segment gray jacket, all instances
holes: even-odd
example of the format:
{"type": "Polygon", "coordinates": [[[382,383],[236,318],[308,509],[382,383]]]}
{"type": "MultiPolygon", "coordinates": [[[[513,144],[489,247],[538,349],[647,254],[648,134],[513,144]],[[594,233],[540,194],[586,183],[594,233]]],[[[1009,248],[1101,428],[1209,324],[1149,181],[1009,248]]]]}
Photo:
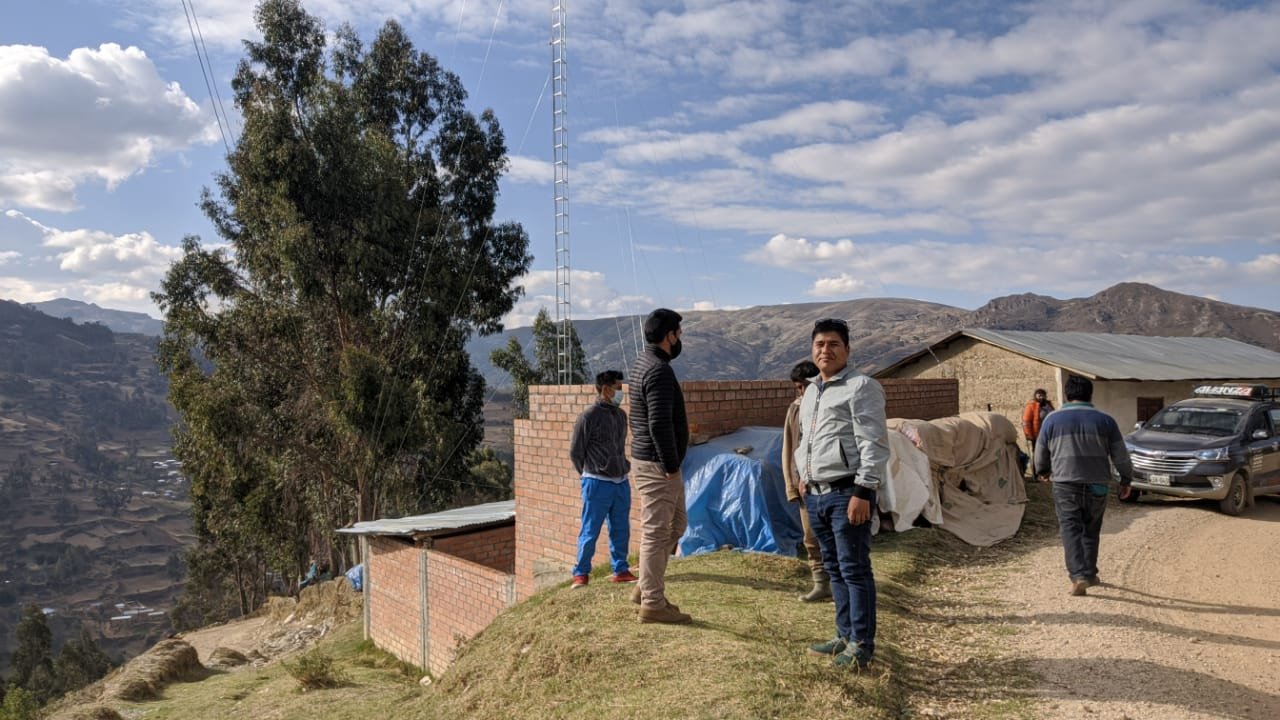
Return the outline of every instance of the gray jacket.
{"type": "Polygon", "coordinates": [[[625,456],[625,444],[627,433],[627,417],[625,412],[611,403],[598,400],[579,415],[573,429],[570,446],[570,457],[578,474],[588,473],[600,477],[617,479],[626,477],[630,469],[630,465],[625,456]]]}
{"type": "Polygon", "coordinates": [[[1103,484],[1111,482],[1111,468],[1113,464],[1120,477],[1120,484],[1127,485],[1132,481],[1133,469],[1123,436],[1115,420],[1089,403],[1070,402],[1044,419],[1036,445],[1034,463],[1036,474],[1040,476],[1050,475],[1053,482],[1103,484]]]}
{"type": "Polygon", "coordinates": [[[887,437],[884,390],[878,382],[852,368],[847,368],[823,384],[819,376],[812,379],[802,398],[799,416],[800,438],[795,450],[795,466],[806,484],[817,482],[831,483],[850,480],[854,481],[854,494],[861,498],[871,499],[884,477],[890,454],[887,437]]]}

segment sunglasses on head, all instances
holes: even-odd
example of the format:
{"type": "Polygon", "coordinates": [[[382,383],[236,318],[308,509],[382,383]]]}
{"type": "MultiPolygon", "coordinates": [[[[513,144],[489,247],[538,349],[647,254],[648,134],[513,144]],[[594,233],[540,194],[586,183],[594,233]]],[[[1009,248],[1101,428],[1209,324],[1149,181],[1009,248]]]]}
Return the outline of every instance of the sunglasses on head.
{"type": "Polygon", "coordinates": [[[824,318],[815,322],[815,328],[822,326],[834,326],[846,329],[849,327],[845,320],[838,318],[824,318]]]}

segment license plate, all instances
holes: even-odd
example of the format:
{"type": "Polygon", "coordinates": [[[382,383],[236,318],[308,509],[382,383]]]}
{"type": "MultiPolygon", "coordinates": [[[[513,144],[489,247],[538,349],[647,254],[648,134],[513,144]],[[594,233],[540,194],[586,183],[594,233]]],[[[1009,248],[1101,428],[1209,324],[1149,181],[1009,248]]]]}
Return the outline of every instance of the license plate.
{"type": "Polygon", "coordinates": [[[1171,485],[1171,476],[1166,474],[1147,474],[1147,480],[1150,484],[1166,486],[1171,485]]]}

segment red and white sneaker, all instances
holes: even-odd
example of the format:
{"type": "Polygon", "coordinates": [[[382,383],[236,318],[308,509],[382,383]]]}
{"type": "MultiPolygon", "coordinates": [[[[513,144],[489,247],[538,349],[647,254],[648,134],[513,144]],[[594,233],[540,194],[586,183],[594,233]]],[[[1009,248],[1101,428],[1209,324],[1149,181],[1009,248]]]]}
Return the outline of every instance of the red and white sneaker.
{"type": "Polygon", "coordinates": [[[635,583],[640,579],[629,571],[623,571],[625,572],[615,574],[611,576],[611,582],[618,583],[635,583]]]}
{"type": "Polygon", "coordinates": [[[579,589],[587,586],[589,582],[589,576],[585,575],[575,575],[572,580],[571,589],[579,589]]]}

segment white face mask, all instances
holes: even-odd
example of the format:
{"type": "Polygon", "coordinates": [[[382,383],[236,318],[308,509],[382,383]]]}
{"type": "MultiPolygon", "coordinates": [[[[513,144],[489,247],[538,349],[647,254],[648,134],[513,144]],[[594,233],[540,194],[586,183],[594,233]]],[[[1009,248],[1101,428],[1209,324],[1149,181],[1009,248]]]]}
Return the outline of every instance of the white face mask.
{"type": "Polygon", "coordinates": [[[623,401],[623,390],[620,388],[615,388],[612,400],[613,404],[617,406],[621,405],[623,401]]]}

